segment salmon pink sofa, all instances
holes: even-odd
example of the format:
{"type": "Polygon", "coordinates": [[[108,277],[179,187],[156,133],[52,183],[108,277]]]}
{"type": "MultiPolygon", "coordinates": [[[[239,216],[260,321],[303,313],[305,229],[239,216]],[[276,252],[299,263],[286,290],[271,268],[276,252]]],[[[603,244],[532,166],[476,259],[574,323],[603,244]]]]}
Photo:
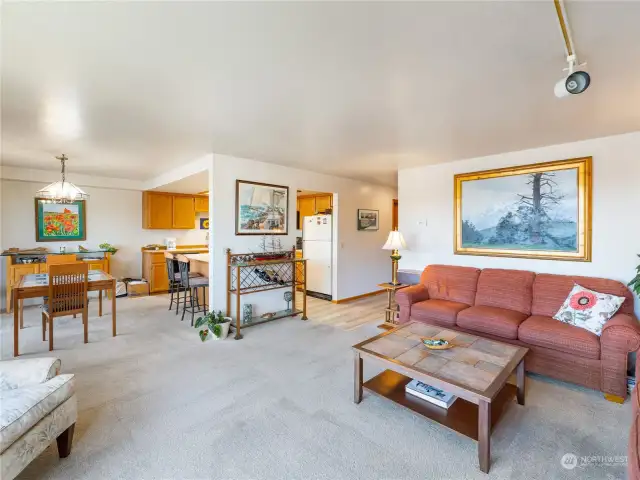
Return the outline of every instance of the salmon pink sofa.
{"type": "Polygon", "coordinates": [[[430,265],[422,273],[420,283],[398,291],[396,297],[399,307],[399,322],[418,321],[530,348],[525,363],[526,370],[603,391],[608,400],[622,402],[628,393],[626,381],[628,354],[640,348],[640,325],[634,314],[634,297],[625,285],[617,281],[598,278],[544,274],[518,270],[490,269],[440,265],[430,265]],[[622,296],[626,299],[619,310],[604,326],[600,337],[584,329],[551,318],[559,310],[575,283],[599,292],[622,296]]]}
{"type": "MultiPolygon", "coordinates": [[[[640,392],[638,389],[638,385],[637,383],[631,395],[632,411],[632,424],[630,434],[628,453],[628,480],[640,480],[640,396],[640,392]]],[[[640,362],[636,362],[636,380],[640,380],[640,362]]]]}

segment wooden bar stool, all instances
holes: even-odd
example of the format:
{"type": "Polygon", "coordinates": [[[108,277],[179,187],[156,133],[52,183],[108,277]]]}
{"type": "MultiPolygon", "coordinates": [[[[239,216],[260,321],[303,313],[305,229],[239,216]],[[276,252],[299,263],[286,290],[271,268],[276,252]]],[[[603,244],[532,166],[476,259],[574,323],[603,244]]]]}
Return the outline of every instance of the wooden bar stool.
{"type": "Polygon", "coordinates": [[[49,329],[49,351],[53,351],[53,318],[71,315],[82,314],[84,333],[84,343],[88,343],[88,265],[83,263],[53,265],[49,266],[49,289],[47,301],[43,306],[42,317],[43,342],[46,340],[46,327],[48,321],[49,329]]]}
{"type": "Polygon", "coordinates": [[[209,286],[209,278],[197,274],[194,276],[190,275],[189,268],[190,260],[184,255],[179,254],[174,257],[177,260],[180,274],[180,284],[185,293],[185,297],[183,305],[182,322],[184,319],[185,312],[189,311],[191,314],[191,324],[193,327],[195,313],[203,312],[207,313],[206,294],[206,290],[209,286]],[[204,301],[202,307],[199,302],[198,293],[199,288],[203,288],[203,295],[204,301]],[[187,291],[190,297],[187,300],[187,291]],[[194,303],[195,296],[195,305],[194,303]]]}

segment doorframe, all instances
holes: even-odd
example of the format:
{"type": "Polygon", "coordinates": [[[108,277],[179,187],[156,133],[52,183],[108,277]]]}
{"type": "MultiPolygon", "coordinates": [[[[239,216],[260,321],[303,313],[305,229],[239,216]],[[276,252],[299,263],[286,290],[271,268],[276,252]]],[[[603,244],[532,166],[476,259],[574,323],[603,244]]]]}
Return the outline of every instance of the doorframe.
{"type": "MultiPolygon", "coordinates": [[[[298,190],[304,190],[315,191],[321,194],[332,195],[332,214],[332,251],[331,266],[332,270],[331,293],[331,298],[330,302],[336,300],[338,289],[338,263],[339,241],[339,207],[338,203],[339,194],[335,192],[308,189],[297,187],[296,190],[296,201],[298,197],[298,190]]],[[[300,230],[302,236],[302,227],[300,230]]],[[[304,248],[303,250],[303,258],[304,256],[304,248]]],[[[301,195],[304,197],[308,195],[301,195]]]]}
{"type": "Polygon", "coordinates": [[[398,200],[397,198],[392,200],[392,226],[391,230],[394,230],[398,228],[398,200]]]}

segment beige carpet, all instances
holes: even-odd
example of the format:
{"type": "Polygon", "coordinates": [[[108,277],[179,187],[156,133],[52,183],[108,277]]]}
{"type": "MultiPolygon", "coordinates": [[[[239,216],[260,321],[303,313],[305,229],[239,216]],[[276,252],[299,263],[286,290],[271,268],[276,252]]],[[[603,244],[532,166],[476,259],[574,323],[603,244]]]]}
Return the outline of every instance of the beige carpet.
{"type": "MultiPolygon", "coordinates": [[[[478,471],[476,443],[365,392],[361,405],[353,405],[351,345],[379,332],[371,322],[349,332],[314,320],[285,319],[247,330],[245,340],[201,344],[195,331],[168,311],[165,296],[118,300],[119,336],[110,337],[110,316],[96,318],[93,306],[89,334],[90,343],[84,346],[80,321],[69,318],[57,322],[55,355],[62,359],[64,371],[76,373],[79,405],[79,415],[72,455],[59,461],[54,444],[20,475],[20,479],[419,479],[626,479],[626,466],[585,465],[567,471],[559,461],[565,453],[587,456],[626,455],[630,408],[605,401],[600,393],[538,377],[529,377],[526,407],[511,406],[492,436],[492,466],[489,476],[478,471]]],[[[27,309],[20,343],[24,358],[49,355],[46,343],[41,341],[38,309],[27,309]]],[[[2,358],[11,358],[11,317],[3,315],[1,334],[2,358]]],[[[365,361],[365,377],[375,373],[365,361]]]]}

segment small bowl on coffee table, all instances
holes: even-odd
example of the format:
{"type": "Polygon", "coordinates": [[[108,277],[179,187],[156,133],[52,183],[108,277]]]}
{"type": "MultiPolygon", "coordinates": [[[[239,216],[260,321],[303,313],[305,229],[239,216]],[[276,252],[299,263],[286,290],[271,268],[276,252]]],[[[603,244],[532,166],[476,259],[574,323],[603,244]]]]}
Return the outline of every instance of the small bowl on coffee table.
{"type": "Polygon", "coordinates": [[[421,337],[421,341],[426,348],[434,350],[443,350],[452,348],[454,345],[448,341],[444,339],[433,337],[421,337]]]}

